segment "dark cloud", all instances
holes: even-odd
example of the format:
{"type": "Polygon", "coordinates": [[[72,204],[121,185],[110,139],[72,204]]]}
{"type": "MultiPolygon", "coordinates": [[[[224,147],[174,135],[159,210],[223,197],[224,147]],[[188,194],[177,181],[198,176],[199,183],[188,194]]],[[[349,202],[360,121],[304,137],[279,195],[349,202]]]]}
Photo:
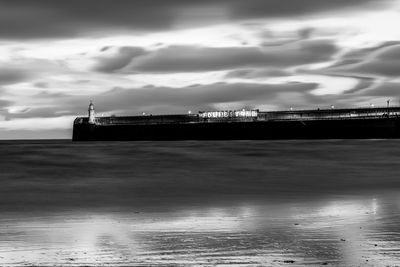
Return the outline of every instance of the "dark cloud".
{"type": "Polygon", "coordinates": [[[333,12],[337,10],[377,8],[384,7],[389,0],[266,0],[142,0],[120,0],[116,1],[108,0],[71,0],[65,1],[43,0],[0,0],[0,36],[4,38],[41,38],[67,36],[74,36],[89,32],[101,33],[110,30],[128,31],[133,30],[158,30],[167,29],[175,26],[182,27],[200,24],[204,25],[220,21],[255,18],[286,17],[298,16],[322,12],[333,12]]]}
{"type": "Polygon", "coordinates": [[[330,12],[349,9],[354,10],[359,10],[366,7],[371,8],[373,7],[380,8],[390,1],[368,0],[336,0],[332,1],[324,0],[298,0],[294,1],[290,0],[259,0],[249,3],[252,1],[243,1],[237,0],[235,5],[233,5],[233,12],[236,17],[248,18],[249,17],[266,17],[289,16],[300,15],[323,12],[330,12]]]}
{"type": "Polygon", "coordinates": [[[36,80],[33,82],[36,87],[40,87],[47,86],[42,80],[49,77],[51,74],[60,73],[64,73],[69,70],[61,62],[53,60],[29,58],[25,58],[17,56],[8,62],[0,62],[0,85],[7,85],[14,84],[31,80],[36,80]],[[39,79],[42,81],[37,82],[39,79]]]}
{"type": "Polygon", "coordinates": [[[304,28],[298,31],[299,35],[299,38],[302,39],[309,39],[312,35],[312,34],[315,30],[315,29],[308,27],[306,28],[304,28]]]}
{"type": "Polygon", "coordinates": [[[387,41],[375,46],[361,49],[355,49],[350,51],[346,53],[342,56],[342,60],[363,60],[367,57],[368,57],[373,53],[382,49],[385,48],[392,46],[400,45],[400,41],[387,41]]]}
{"type": "Polygon", "coordinates": [[[0,99],[0,111],[2,111],[7,107],[12,105],[13,103],[13,102],[8,100],[0,99]]]}
{"type": "Polygon", "coordinates": [[[352,70],[357,72],[388,77],[396,77],[400,76],[400,45],[388,48],[383,51],[378,55],[371,60],[364,62],[357,66],[352,69],[352,70]]]}
{"type": "Polygon", "coordinates": [[[362,95],[371,96],[391,97],[399,99],[400,87],[400,83],[394,82],[385,82],[385,83],[370,89],[362,92],[362,95]]]}
{"type": "Polygon", "coordinates": [[[103,47],[99,50],[102,52],[104,52],[111,48],[110,46],[104,46],[106,47],[103,47]]]}
{"type": "Polygon", "coordinates": [[[337,51],[336,46],[329,41],[311,40],[306,40],[275,48],[241,47],[222,47],[218,48],[185,46],[173,46],[160,49],[146,55],[134,58],[130,64],[122,70],[126,72],[152,72],[157,73],[180,72],[194,72],[203,71],[224,70],[253,67],[262,67],[277,68],[294,66],[329,60],[337,51]]]}
{"type": "Polygon", "coordinates": [[[29,76],[27,72],[23,70],[15,68],[12,68],[0,67],[0,85],[3,85],[16,83],[24,80],[29,76]]]}
{"type": "Polygon", "coordinates": [[[261,65],[265,62],[262,51],[258,48],[254,47],[237,47],[215,48],[202,47],[184,46],[173,46],[175,47],[162,48],[148,55],[136,59],[128,66],[124,70],[129,71],[152,72],[185,72],[208,71],[230,69],[238,67],[255,66],[261,65]]]}
{"type": "Polygon", "coordinates": [[[82,80],[78,80],[73,83],[78,84],[84,84],[89,83],[92,81],[88,79],[80,79],[82,80]]]}
{"type": "Polygon", "coordinates": [[[15,103],[13,102],[8,100],[2,99],[0,99],[0,120],[1,118],[2,120],[1,116],[2,117],[6,118],[8,114],[8,110],[7,108],[13,104],[15,103]]]}
{"type": "Polygon", "coordinates": [[[49,84],[46,82],[38,82],[34,83],[34,85],[35,87],[44,89],[49,87],[49,84]]]}
{"type": "MultiPolygon", "coordinates": [[[[133,59],[138,56],[146,54],[146,52],[143,48],[137,47],[121,47],[117,49],[113,55],[103,56],[97,58],[98,63],[96,67],[94,68],[96,71],[105,72],[112,72],[121,68],[127,65],[133,59]]],[[[102,51],[104,51],[111,49],[109,48],[105,49],[103,47],[102,51]]]]}
{"type": "Polygon", "coordinates": [[[353,64],[349,65],[335,66],[329,69],[334,73],[345,73],[361,75],[366,76],[368,75],[384,77],[388,77],[392,78],[400,76],[400,45],[391,45],[391,46],[380,49],[365,60],[360,63],[353,64]]]}
{"type": "MultiPolygon", "coordinates": [[[[358,81],[357,85],[351,89],[344,92],[344,95],[357,94],[369,91],[372,88],[381,88],[379,85],[381,78],[392,79],[400,76],[400,41],[388,41],[372,47],[360,49],[354,49],[341,56],[340,59],[330,66],[326,68],[311,71],[303,69],[299,72],[306,73],[352,78],[357,79],[358,81]]],[[[386,87],[382,87],[383,93],[388,85],[386,87]]]]}
{"type": "Polygon", "coordinates": [[[14,1],[2,0],[0,3],[1,7],[0,12],[0,36],[8,38],[40,38],[70,36],[75,36],[90,31],[105,31],[113,29],[127,30],[128,29],[159,29],[168,27],[173,21],[173,17],[167,4],[161,4],[160,8],[152,5],[154,1],[140,1],[120,0],[116,1],[104,0],[89,0],[81,1],[75,0],[65,1],[39,0],[34,2],[27,0],[18,0],[14,1]]]}

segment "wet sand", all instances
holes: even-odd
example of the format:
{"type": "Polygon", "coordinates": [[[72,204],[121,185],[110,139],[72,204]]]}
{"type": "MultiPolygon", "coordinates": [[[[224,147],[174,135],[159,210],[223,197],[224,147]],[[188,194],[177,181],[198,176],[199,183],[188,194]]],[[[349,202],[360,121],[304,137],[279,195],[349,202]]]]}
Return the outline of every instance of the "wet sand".
{"type": "Polygon", "coordinates": [[[67,141],[2,142],[1,156],[0,223],[0,266],[183,266],[187,265],[290,266],[400,266],[400,140],[375,140],[353,141],[333,140],[335,141],[209,142],[71,143],[67,141]]]}

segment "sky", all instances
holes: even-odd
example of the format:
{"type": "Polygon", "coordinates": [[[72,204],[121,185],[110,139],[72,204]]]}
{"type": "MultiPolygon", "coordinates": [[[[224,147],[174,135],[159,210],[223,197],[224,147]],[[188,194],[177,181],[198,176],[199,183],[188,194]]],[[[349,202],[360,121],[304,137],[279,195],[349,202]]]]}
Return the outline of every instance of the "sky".
{"type": "Polygon", "coordinates": [[[97,116],[122,115],[187,113],[202,110],[220,110],[250,108],[264,110],[336,107],[384,106],[389,98],[394,106],[400,104],[400,0],[159,0],[0,0],[0,139],[71,138],[73,118],[87,115],[88,102],[93,99],[97,116]]]}

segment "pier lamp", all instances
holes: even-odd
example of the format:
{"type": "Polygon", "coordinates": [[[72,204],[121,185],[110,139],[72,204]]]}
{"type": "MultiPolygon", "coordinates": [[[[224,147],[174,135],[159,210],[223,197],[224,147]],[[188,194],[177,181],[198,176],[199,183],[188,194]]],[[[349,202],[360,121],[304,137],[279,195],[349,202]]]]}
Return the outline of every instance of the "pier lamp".
{"type": "Polygon", "coordinates": [[[331,109],[334,109],[336,107],[333,105],[331,105],[331,109]]]}
{"type": "Polygon", "coordinates": [[[193,112],[190,110],[189,109],[188,114],[191,114],[193,112]]]}
{"type": "Polygon", "coordinates": [[[145,115],[147,114],[144,112],[142,112],[143,117],[145,115]]]}

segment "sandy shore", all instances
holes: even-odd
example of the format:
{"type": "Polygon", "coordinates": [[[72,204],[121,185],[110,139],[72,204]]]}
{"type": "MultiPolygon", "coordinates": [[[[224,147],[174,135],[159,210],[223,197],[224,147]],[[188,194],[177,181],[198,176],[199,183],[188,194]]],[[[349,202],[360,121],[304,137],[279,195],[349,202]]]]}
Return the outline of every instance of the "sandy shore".
{"type": "Polygon", "coordinates": [[[36,213],[3,213],[0,222],[1,239],[0,244],[0,265],[5,266],[137,266],[160,265],[160,266],[234,264],[250,266],[312,265],[353,266],[396,266],[400,258],[400,221],[399,198],[394,195],[376,198],[365,198],[289,203],[239,203],[228,205],[178,208],[173,211],[163,211],[149,208],[143,211],[137,210],[84,212],[74,211],[36,213]]]}
{"type": "Polygon", "coordinates": [[[223,265],[256,266],[396,266],[400,261],[400,227],[399,166],[400,153],[396,141],[383,141],[282,142],[186,143],[88,144],[76,145],[68,142],[36,143],[8,143],[1,157],[0,232],[0,266],[176,266],[197,265],[208,266],[223,265]]]}

